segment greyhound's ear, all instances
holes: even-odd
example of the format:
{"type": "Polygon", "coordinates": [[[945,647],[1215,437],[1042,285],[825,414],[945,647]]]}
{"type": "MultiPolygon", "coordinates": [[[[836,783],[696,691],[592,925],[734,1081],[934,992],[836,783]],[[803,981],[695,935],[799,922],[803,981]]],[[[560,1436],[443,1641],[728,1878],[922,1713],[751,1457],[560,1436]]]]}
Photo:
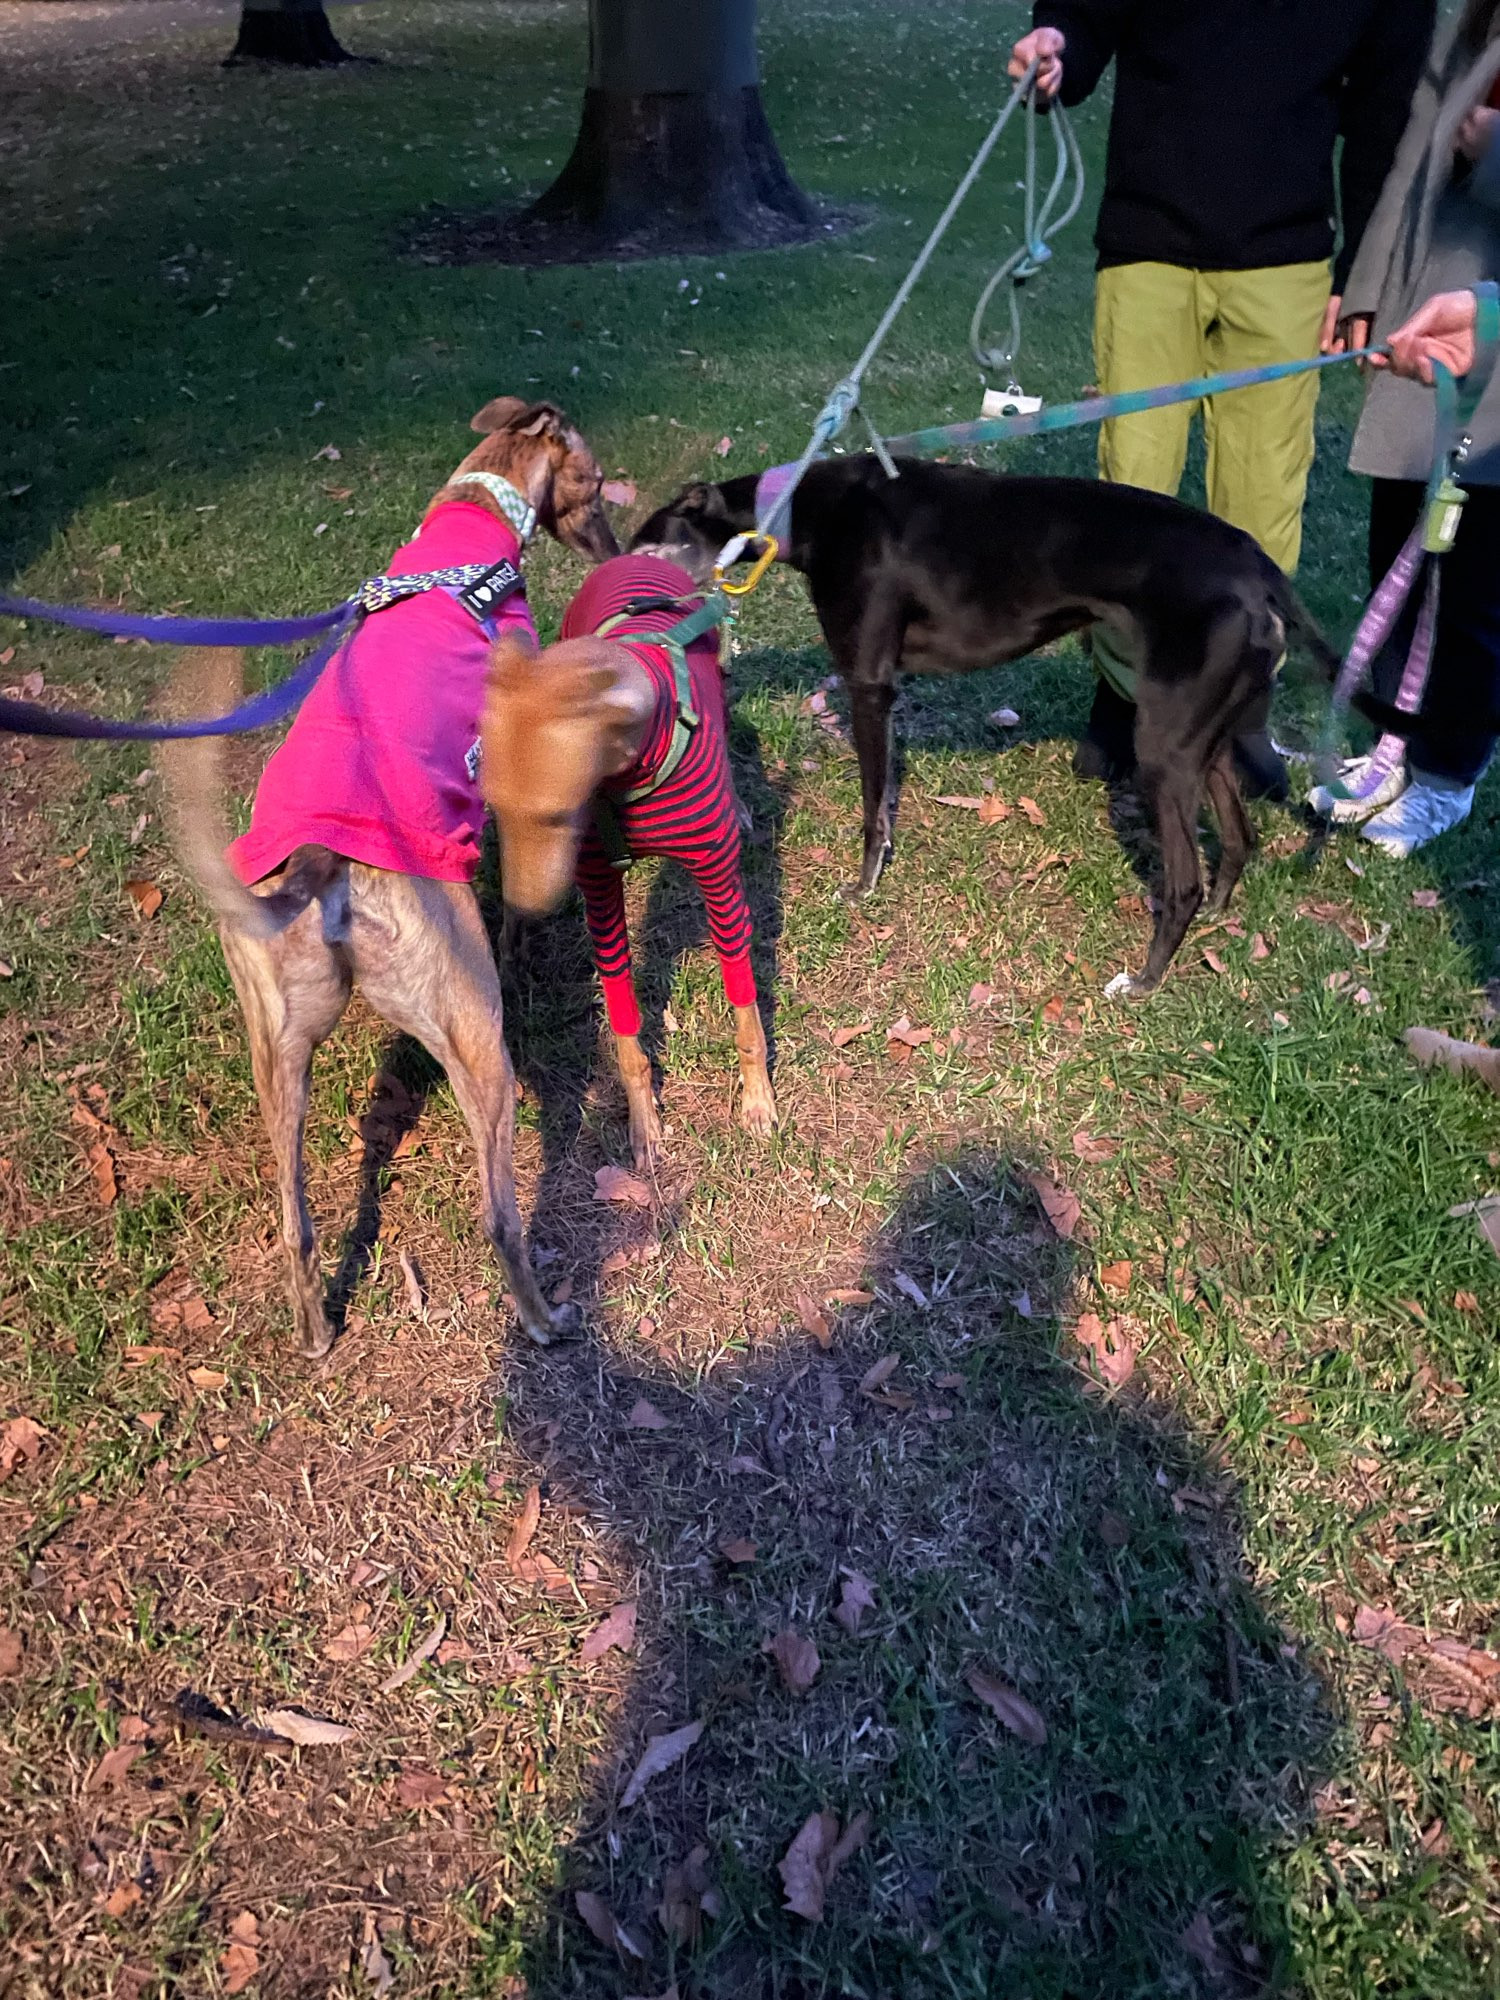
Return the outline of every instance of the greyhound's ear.
{"type": "Polygon", "coordinates": [[[517,417],[523,414],[529,407],[523,399],[512,396],[501,396],[492,400],[482,407],[471,419],[471,429],[478,433],[487,434],[511,427],[517,417]]]}
{"type": "Polygon", "coordinates": [[[567,421],[560,409],[548,401],[528,406],[509,428],[513,428],[520,434],[531,436],[547,435],[562,438],[566,436],[568,429],[567,421]]]}
{"type": "Polygon", "coordinates": [[[700,512],[708,511],[719,496],[713,487],[701,482],[697,482],[685,487],[674,504],[675,508],[700,512]]]}

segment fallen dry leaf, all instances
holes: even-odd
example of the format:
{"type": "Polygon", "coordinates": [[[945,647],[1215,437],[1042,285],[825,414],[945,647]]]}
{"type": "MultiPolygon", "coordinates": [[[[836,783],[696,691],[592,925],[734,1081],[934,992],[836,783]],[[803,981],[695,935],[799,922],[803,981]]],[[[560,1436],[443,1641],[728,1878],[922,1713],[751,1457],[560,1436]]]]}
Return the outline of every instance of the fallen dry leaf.
{"type": "Polygon", "coordinates": [[[398,1251],[398,1263],[403,1281],[407,1308],[412,1317],[419,1319],[423,1318],[427,1304],[426,1289],[420,1268],[406,1250],[398,1251]]]}
{"type": "Polygon", "coordinates": [[[852,1635],[858,1634],[865,1612],[873,1609],[875,1604],[874,1588],[870,1581],[859,1572],[850,1572],[842,1579],[840,1603],[832,1615],[852,1635]]]}
{"type": "Polygon", "coordinates": [[[929,1027],[914,1027],[904,1014],[886,1029],[887,1043],[895,1042],[913,1050],[933,1040],[933,1030],[929,1027]]]}
{"type": "Polygon", "coordinates": [[[1440,896],[1437,890],[1430,888],[1426,888],[1413,891],[1411,897],[1414,907],[1430,910],[1440,908],[1440,896]]]}
{"type": "Polygon", "coordinates": [[[835,1289],[828,1294],[829,1301],[840,1306],[864,1306],[875,1303],[875,1295],[867,1289],[845,1287],[835,1289]]]}
{"type": "Polygon", "coordinates": [[[117,1920],[123,1919],[143,1901],[143,1893],[138,1883],[131,1881],[126,1881],[117,1886],[104,1901],[103,1907],[106,1914],[117,1920]]]}
{"type": "Polygon", "coordinates": [[[814,1923],[823,1920],[827,1891],[841,1866],[867,1840],[872,1822],[868,1811],[857,1814],[840,1837],[838,1817],[830,1811],[812,1813],[792,1842],[777,1868],[783,1883],[786,1910],[814,1923]]]}
{"type": "Polygon", "coordinates": [[[601,496],[608,504],[624,507],[628,507],[634,504],[637,498],[637,488],[633,481],[622,479],[611,479],[603,482],[601,489],[601,496]]]}
{"type": "Polygon", "coordinates": [[[237,1995],[243,1992],[258,1975],[260,1968],[259,1954],[252,1945],[238,1941],[230,1944],[220,1958],[219,1964],[223,1977],[223,1989],[226,1995],[237,1995]]]}
{"type": "Polygon", "coordinates": [[[446,1612],[440,1612],[437,1621],[403,1664],[397,1667],[379,1686],[377,1694],[388,1694],[398,1689],[416,1676],[423,1664],[437,1652],[446,1636],[448,1621],[446,1612]]]}
{"type": "Polygon", "coordinates": [[[358,1968],[369,1985],[373,1987],[378,2000],[384,2000],[393,1987],[395,1978],[394,1967],[385,1953],[375,1912],[367,1908],[364,1914],[362,1940],[358,1960],[358,1968]]]}
{"type": "Polygon", "coordinates": [[[698,1939],[704,1917],[717,1918],[722,1912],[722,1899],[708,1871],[709,1850],[705,1845],[694,1846],[682,1862],[669,1866],[664,1875],[662,1897],[657,1913],[664,1932],[681,1942],[691,1944],[698,1939]]]}
{"type": "Polygon", "coordinates": [[[987,719],[993,725],[1003,728],[1012,728],[1019,725],[1021,718],[1015,710],[1008,706],[1002,706],[988,714],[987,719]]]}
{"type": "Polygon", "coordinates": [[[421,1766],[403,1764],[396,1783],[397,1802],[405,1809],[414,1810],[446,1804],[451,1801],[447,1783],[440,1774],[421,1766]]]}
{"type": "Polygon", "coordinates": [[[119,1192],[116,1162],[110,1148],[102,1141],[97,1141],[88,1148],[87,1157],[98,1203],[102,1207],[109,1207],[116,1201],[119,1192]]]}
{"type": "Polygon", "coordinates": [[[617,1166],[605,1165],[595,1171],[595,1200],[612,1201],[650,1207],[652,1198],[650,1186],[637,1176],[617,1166]]]}
{"type": "Polygon", "coordinates": [[[1423,1643],[1424,1635],[1421,1630],[1405,1623],[1388,1607],[1360,1606],[1356,1613],[1353,1628],[1353,1636],[1360,1643],[1378,1652],[1394,1663],[1398,1663],[1410,1649],[1423,1643]]]}
{"type": "Polygon", "coordinates": [[[625,1602],[615,1606],[607,1615],[583,1640],[579,1656],[582,1661],[595,1662],[613,1647],[627,1653],[634,1649],[637,1623],[637,1605],[633,1602],[625,1602]]]}
{"type": "Polygon", "coordinates": [[[1045,812],[1034,799],[1024,796],[1017,799],[1017,805],[1033,827],[1041,827],[1047,824],[1045,812]]]}
{"type": "Polygon", "coordinates": [[[1115,1141],[1092,1134],[1085,1129],[1081,1128],[1073,1134],[1072,1143],[1075,1154],[1086,1163],[1100,1163],[1114,1158],[1119,1148],[1115,1141]]]}
{"type": "Polygon", "coordinates": [[[1471,1291],[1461,1289],[1455,1292],[1453,1303],[1454,1309],[1466,1313],[1475,1313],[1479,1311],[1479,1302],[1476,1294],[1471,1291]]]}
{"type": "Polygon", "coordinates": [[[627,1786],[621,1801],[621,1811],[630,1808],[640,1799],[649,1783],[679,1762],[702,1736],[705,1726],[702,1721],[694,1721],[668,1733],[652,1737],[627,1786]]]}
{"type": "Polygon", "coordinates": [[[0,1678],[14,1678],[20,1674],[24,1660],[24,1643],[21,1635],[8,1627],[0,1627],[0,1678]]]}
{"type": "Polygon", "coordinates": [[[1206,1911],[1200,1910],[1179,1938],[1179,1944],[1191,1956],[1218,1982],[1222,1982],[1234,1969],[1233,1964],[1220,1949],[1206,1911]]]}
{"type": "Polygon", "coordinates": [[[1205,948],[1202,954],[1205,964],[1216,974],[1223,975],[1227,973],[1228,969],[1220,954],[1211,948],[1205,948]]]}
{"type": "Polygon", "coordinates": [[[969,991],[967,1004],[970,1011],[979,1011],[986,1007],[997,997],[999,988],[981,982],[974,982],[969,991]]]}
{"type": "Polygon", "coordinates": [[[979,1700],[991,1709],[1006,1729],[1032,1746],[1042,1746],[1047,1740],[1047,1726],[1037,1709],[1008,1684],[975,1667],[970,1669],[966,1675],[967,1684],[979,1700]]]}
{"type": "Polygon", "coordinates": [[[594,1892],[582,1890],[575,1893],[575,1906],[582,1921],[598,1941],[621,1955],[643,1961],[646,1955],[644,1949],[618,1921],[606,1901],[594,1892]]]}
{"type": "Polygon", "coordinates": [[[28,1416],[18,1415],[0,1428],[0,1479],[8,1476],[18,1463],[34,1461],[39,1455],[47,1434],[45,1429],[28,1416]]]}
{"type": "Polygon", "coordinates": [[[995,825],[1007,819],[1010,815],[1010,807],[997,795],[991,794],[985,796],[979,805],[978,818],[981,825],[995,825]]]}
{"type": "Polygon", "coordinates": [[[820,1657],[812,1641],[788,1626],[775,1636],[769,1647],[785,1686],[794,1693],[806,1693],[814,1683],[820,1670],[820,1657]]]}
{"type": "Polygon", "coordinates": [[[946,807],[964,810],[980,811],[984,803],[984,795],[937,795],[935,802],[946,807]]]}
{"type": "Polygon", "coordinates": [[[858,1386],[861,1393],[871,1395],[880,1390],[900,1366],[900,1356],[895,1354],[888,1354],[875,1362],[861,1379],[858,1386]]]}
{"type": "Polygon", "coordinates": [[[911,1276],[903,1270],[896,1268],[891,1272],[891,1283],[909,1299],[920,1308],[925,1310],[929,1303],[927,1295],[911,1276]]]}
{"type": "Polygon", "coordinates": [[[309,1714],[297,1708],[275,1707],[254,1710],[252,1718],[256,1726],[299,1746],[312,1747],[337,1744],[350,1740],[356,1733],[351,1726],[309,1714]]]}
{"type": "Polygon", "coordinates": [[[1102,1266],[1099,1271],[1099,1282],[1106,1289],[1122,1293],[1129,1291],[1132,1275],[1132,1263],[1128,1259],[1118,1261],[1102,1266]]]}
{"type": "Polygon", "coordinates": [[[113,1789],[121,1785],[134,1764],[142,1754],[142,1746],[137,1743],[122,1743],[105,1752],[88,1776],[85,1789],[90,1790],[113,1789]]]}
{"type": "Polygon", "coordinates": [[[631,1428],[657,1431],[669,1428],[668,1419],[647,1399],[641,1396],[632,1407],[625,1417],[626,1426],[631,1428]]]}
{"type": "Polygon", "coordinates": [[[743,1537],[724,1538],[718,1543],[719,1552],[731,1563],[737,1565],[749,1563],[755,1559],[757,1552],[757,1545],[753,1540],[743,1537]]]}
{"type": "Polygon", "coordinates": [[[820,1348],[827,1352],[831,1347],[833,1336],[831,1323],[809,1294],[798,1294],[796,1302],[801,1325],[814,1339],[820,1348]]]}
{"type": "Polygon", "coordinates": [[[540,1486],[533,1482],[528,1488],[508,1539],[506,1553],[507,1564],[514,1571],[525,1554],[539,1524],[541,1509],[540,1486]]]}
{"type": "Polygon", "coordinates": [[[1119,1388],[1133,1376],[1136,1358],[1135,1350],[1118,1319],[1103,1323],[1095,1313],[1083,1313],[1073,1328],[1074,1339],[1089,1352],[1093,1366],[1101,1380],[1111,1388],[1119,1388]]]}
{"type": "Polygon", "coordinates": [[[1100,1515],[1098,1525],[1100,1536],[1107,1546],[1118,1549],[1127,1545],[1130,1539],[1130,1528],[1128,1522],[1121,1516],[1109,1510],[1105,1510],[1100,1515]]]}
{"type": "Polygon", "coordinates": [[[353,1620],[327,1641],[323,1649],[323,1657],[338,1663],[351,1663],[363,1655],[373,1641],[374,1635],[373,1628],[367,1623],[353,1620]]]}
{"type": "Polygon", "coordinates": [[[870,1032],[873,1027],[873,1022],[867,1018],[857,1023],[841,1027],[833,1031],[830,1037],[831,1045],[836,1049],[842,1049],[854,1040],[870,1032]]]}
{"type": "Polygon", "coordinates": [[[217,1370],[206,1367],[195,1367],[187,1371],[187,1379],[195,1387],[205,1391],[216,1391],[226,1387],[229,1379],[227,1375],[217,1370]]]}
{"type": "Polygon", "coordinates": [[[1271,955],[1271,947],[1262,933],[1257,932],[1252,936],[1249,956],[1252,961],[1262,961],[1271,955]]]}
{"type": "Polygon", "coordinates": [[[130,878],[125,881],[124,888],[142,918],[149,919],[155,916],[164,903],[164,893],[158,884],[152,880],[140,878],[130,878]]]}
{"type": "Polygon", "coordinates": [[[1081,1204],[1073,1193],[1039,1172],[1028,1172],[1023,1177],[1036,1193],[1046,1216],[1055,1233],[1064,1240],[1071,1240],[1081,1217],[1081,1204]]]}
{"type": "Polygon", "coordinates": [[[733,448],[733,440],[726,435],[722,437],[713,448],[715,456],[727,457],[733,448]]]}

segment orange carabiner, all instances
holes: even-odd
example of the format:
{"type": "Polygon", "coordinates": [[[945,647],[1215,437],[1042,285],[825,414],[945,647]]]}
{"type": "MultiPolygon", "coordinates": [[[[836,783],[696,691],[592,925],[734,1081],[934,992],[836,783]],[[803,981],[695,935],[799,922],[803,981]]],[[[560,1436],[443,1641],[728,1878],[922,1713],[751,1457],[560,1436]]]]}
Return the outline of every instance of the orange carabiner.
{"type": "Polygon", "coordinates": [[[755,561],[746,579],[738,584],[725,580],[722,569],[716,566],[714,573],[715,584],[730,598],[740,598],[752,592],[758,585],[771,565],[779,556],[779,543],[776,537],[768,535],[762,538],[765,544],[763,552],[755,561]]]}

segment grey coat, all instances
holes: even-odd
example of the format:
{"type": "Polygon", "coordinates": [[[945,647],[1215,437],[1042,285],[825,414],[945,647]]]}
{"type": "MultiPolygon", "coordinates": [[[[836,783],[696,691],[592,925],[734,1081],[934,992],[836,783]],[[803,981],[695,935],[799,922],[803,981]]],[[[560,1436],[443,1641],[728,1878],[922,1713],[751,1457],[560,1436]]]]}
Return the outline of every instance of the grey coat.
{"type": "MultiPolygon", "coordinates": [[[[1477,59],[1457,41],[1456,24],[1439,31],[1414,97],[1411,117],[1388,179],[1356,255],[1343,295],[1343,314],[1373,316],[1373,339],[1382,340],[1432,295],[1500,277],[1500,137],[1471,171],[1454,149],[1457,130],[1471,109],[1485,102],[1500,73],[1499,15],[1489,41],[1477,59]]],[[[1430,472],[1434,435],[1434,400],[1430,388],[1379,372],[1372,376],[1350,456],[1353,471],[1381,478],[1423,480],[1430,472]]],[[[1497,370],[1470,427],[1474,442],[1464,476],[1479,484],[1500,485],[1500,377],[1497,370]]]]}

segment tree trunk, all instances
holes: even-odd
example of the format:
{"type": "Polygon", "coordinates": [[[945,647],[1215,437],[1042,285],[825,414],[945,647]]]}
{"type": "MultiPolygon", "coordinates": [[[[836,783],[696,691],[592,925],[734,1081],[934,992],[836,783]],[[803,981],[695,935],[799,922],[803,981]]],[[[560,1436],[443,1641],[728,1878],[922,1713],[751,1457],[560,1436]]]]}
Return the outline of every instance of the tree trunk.
{"type": "Polygon", "coordinates": [[[321,0],[243,0],[238,39],[224,66],[234,66],[247,61],[260,61],[307,67],[343,63],[353,59],[335,38],[321,0]]]}
{"type": "Polygon", "coordinates": [[[553,231],[585,241],[598,256],[772,245],[807,239],[824,228],[817,208],[795,185],[781,158],[762,105],[755,40],[756,0],[697,0],[689,10],[678,0],[590,0],[590,69],[578,135],[570,158],[555,182],[515,223],[519,233],[541,239],[553,231]]]}

